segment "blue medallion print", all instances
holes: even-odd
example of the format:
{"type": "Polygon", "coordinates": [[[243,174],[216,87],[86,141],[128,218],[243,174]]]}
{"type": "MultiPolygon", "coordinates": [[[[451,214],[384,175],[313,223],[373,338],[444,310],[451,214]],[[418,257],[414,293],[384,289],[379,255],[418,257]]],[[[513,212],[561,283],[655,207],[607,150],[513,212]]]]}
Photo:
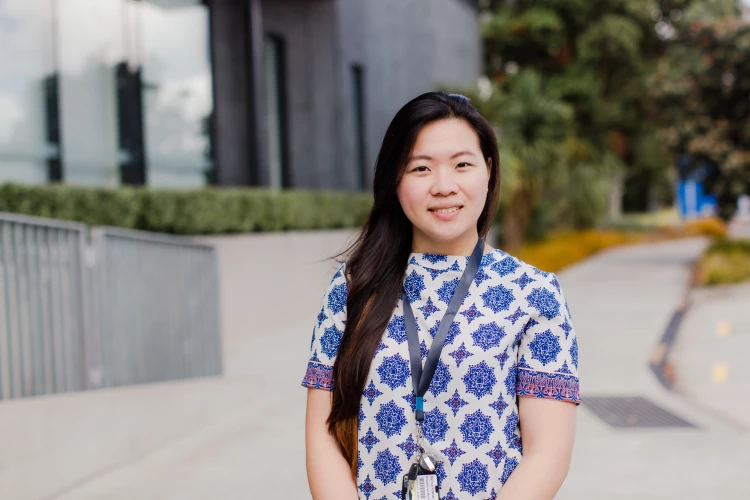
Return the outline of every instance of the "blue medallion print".
{"type": "Polygon", "coordinates": [[[374,434],[371,428],[368,428],[368,432],[358,441],[365,446],[368,452],[369,453],[374,446],[380,441],[374,434]]]}
{"type": "Polygon", "coordinates": [[[346,305],[347,293],[347,286],[345,283],[332,287],[328,296],[328,307],[335,315],[344,311],[346,305]]]}
{"type": "Polygon", "coordinates": [[[524,290],[526,286],[533,282],[538,281],[530,277],[524,272],[521,277],[517,278],[514,280],[512,280],[512,282],[518,284],[522,291],[523,290],[524,290]]]}
{"type": "Polygon", "coordinates": [[[438,484],[441,484],[446,479],[447,475],[444,468],[444,464],[443,462],[439,462],[436,468],[435,473],[437,476],[438,480],[438,484]]]}
{"type": "Polygon", "coordinates": [[[366,478],[359,486],[359,490],[364,494],[366,499],[369,499],[370,495],[377,489],[372,482],[368,474],[366,478]]]}
{"type": "Polygon", "coordinates": [[[481,491],[486,491],[487,484],[489,477],[487,466],[483,464],[477,459],[467,464],[463,464],[461,472],[457,475],[457,480],[460,486],[460,490],[474,495],[481,491]]]}
{"type": "Polygon", "coordinates": [[[449,428],[447,421],[447,415],[435,408],[429,412],[425,412],[423,426],[424,437],[432,444],[445,440],[446,433],[449,428]]]}
{"type": "Polygon", "coordinates": [[[361,425],[364,420],[366,416],[363,410],[363,405],[361,404],[359,405],[358,420],[358,431],[361,431],[361,425]]]}
{"type": "Polygon", "coordinates": [[[424,260],[428,261],[429,263],[433,264],[441,262],[445,262],[449,261],[447,256],[442,254],[438,254],[424,253],[423,256],[424,260]]]}
{"type": "Polygon", "coordinates": [[[428,349],[424,340],[423,339],[420,343],[420,357],[425,360],[429,353],[429,349],[428,349]]]}
{"type": "Polygon", "coordinates": [[[494,448],[486,454],[492,459],[494,463],[496,468],[497,468],[507,454],[504,448],[499,441],[494,448]]]}
{"type": "Polygon", "coordinates": [[[445,282],[437,291],[438,298],[443,302],[447,303],[448,305],[455,292],[457,286],[459,282],[459,278],[455,278],[455,279],[445,282]]]}
{"type": "Polygon", "coordinates": [[[424,277],[413,270],[407,277],[405,281],[404,286],[409,303],[413,303],[421,299],[421,292],[425,290],[424,277]]]}
{"type": "Polygon", "coordinates": [[[578,345],[577,338],[574,338],[570,349],[569,350],[569,354],[570,352],[572,362],[576,368],[577,370],[578,368],[578,345]]]}
{"type": "Polygon", "coordinates": [[[556,298],[554,293],[545,288],[535,288],[526,298],[528,304],[539,311],[540,315],[550,320],[559,315],[560,303],[556,298]]]}
{"type": "Polygon", "coordinates": [[[471,324],[473,320],[477,319],[480,317],[486,316],[480,312],[475,303],[472,303],[471,307],[464,311],[460,312],[460,314],[467,318],[468,323],[471,324]]]}
{"type": "Polygon", "coordinates": [[[572,374],[567,363],[567,361],[564,361],[563,366],[557,371],[560,373],[572,374]]]}
{"type": "Polygon", "coordinates": [[[326,315],[323,307],[322,307],[317,317],[318,322],[318,326],[319,328],[326,319],[327,319],[327,315],[326,315]]]}
{"type": "Polygon", "coordinates": [[[480,409],[475,412],[466,416],[464,422],[459,428],[463,436],[463,440],[477,448],[483,444],[489,444],[490,435],[495,430],[491,422],[491,417],[482,413],[480,409]]]}
{"type": "MultiPolygon", "coordinates": [[[[449,328],[447,336],[446,335],[445,345],[449,345],[452,344],[456,337],[461,334],[461,330],[457,322],[453,322],[449,328]]],[[[434,338],[439,328],[440,322],[439,320],[429,331],[432,337],[434,338]]]]}
{"type": "Polygon", "coordinates": [[[496,285],[498,286],[489,287],[481,296],[484,302],[484,306],[490,309],[494,312],[497,313],[504,310],[508,310],[510,306],[515,299],[513,292],[502,285],[496,285]]]}
{"type": "Polygon", "coordinates": [[[489,405],[493,409],[497,412],[498,419],[501,419],[504,412],[509,405],[504,401],[502,394],[498,397],[498,400],[489,405]]]}
{"type": "Polygon", "coordinates": [[[390,450],[385,450],[377,453],[377,457],[373,464],[376,479],[380,480],[385,484],[396,483],[398,476],[403,472],[400,466],[398,458],[391,454],[390,450]]]}
{"type": "Polygon", "coordinates": [[[497,381],[492,368],[487,365],[485,360],[476,365],[470,366],[463,379],[466,386],[466,392],[473,394],[479,399],[492,393],[493,388],[497,381]]]}
{"type": "Polygon", "coordinates": [[[508,457],[506,460],[502,476],[501,477],[501,484],[505,484],[507,480],[518,465],[518,460],[512,457],[508,457]]]}
{"type": "Polygon", "coordinates": [[[504,382],[506,389],[506,393],[515,397],[516,393],[517,369],[517,365],[515,364],[511,366],[504,382]]]}
{"type": "MultiPolygon", "coordinates": [[[[407,395],[402,397],[410,406],[413,413],[416,411],[416,397],[414,391],[411,391],[411,393],[407,395]]],[[[424,401],[427,401],[426,397],[424,401]]]]}
{"type": "Polygon", "coordinates": [[[565,332],[565,337],[567,341],[569,334],[572,330],[572,326],[569,322],[567,318],[566,317],[563,323],[559,325],[561,329],[565,332]]]}
{"type": "Polygon", "coordinates": [[[314,348],[314,344],[316,337],[316,329],[314,328],[312,333],[312,337],[310,347],[311,352],[314,348]]]}
{"type": "Polygon", "coordinates": [[[443,455],[447,457],[452,467],[456,459],[465,454],[465,452],[458,447],[455,440],[454,438],[450,446],[445,448],[441,451],[443,455]]]}
{"type": "Polygon", "coordinates": [[[371,407],[375,399],[379,396],[384,394],[376,388],[373,381],[371,379],[370,383],[362,395],[369,401],[371,407]]]}
{"type": "Polygon", "coordinates": [[[541,333],[537,333],[534,338],[529,344],[532,355],[532,359],[538,360],[545,366],[551,362],[556,361],[558,355],[561,351],[558,337],[556,336],[549,329],[541,333]]]}
{"type": "Polygon", "coordinates": [[[498,325],[494,322],[488,324],[480,325],[478,329],[471,334],[474,341],[474,346],[480,347],[484,352],[494,347],[499,346],[501,341],[506,335],[503,328],[498,325]]]}
{"type": "Polygon", "coordinates": [[[432,314],[439,311],[439,310],[433,303],[430,297],[429,296],[427,302],[424,306],[417,308],[423,313],[424,319],[426,319],[432,314]]]}
{"type": "Polygon", "coordinates": [[[517,428],[519,423],[519,418],[516,412],[514,410],[508,417],[506,424],[503,429],[503,432],[506,438],[506,442],[510,444],[514,437],[517,428]]]}
{"type": "Polygon", "coordinates": [[[492,270],[498,273],[502,277],[514,273],[520,266],[513,257],[507,257],[502,260],[496,263],[491,266],[492,270]]]}
{"type": "Polygon", "coordinates": [[[455,417],[460,409],[464,406],[468,404],[466,401],[461,398],[457,390],[455,390],[454,395],[449,399],[445,402],[450,408],[453,412],[454,416],[455,417]]]}
{"type": "MultiPolygon", "coordinates": [[[[443,500],[456,500],[456,497],[452,490],[452,488],[451,487],[443,500]]],[[[399,493],[399,500],[401,497],[401,492],[397,492],[399,493]]]]}
{"type": "Polygon", "coordinates": [[[407,459],[411,459],[414,454],[419,450],[419,446],[413,438],[411,434],[410,434],[407,439],[403,442],[397,445],[406,455],[407,459]]]}
{"type": "Polygon", "coordinates": [[[405,325],[405,321],[404,316],[394,316],[391,320],[387,325],[388,337],[394,340],[399,344],[407,341],[407,337],[405,325]]]}
{"type": "Polygon", "coordinates": [[[378,430],[384,433],[388,437],[399,434],[404,426],[407,422],[405,416],[404,410],[398,406],[392,401],[380,405],[380,409],[376,415],[375,419],[378,425],[378,430]]]}
{"type": "Polygon", "coordinates": [[[435,397],[444,392],[447,392],[448,385],[452,378],[449,367],[441,360],[439,360],[430,384],[427,390],[435,397]]]}
{"type": "Polygon", "coordinates": [[[397,387],[405,387],[407,380],[410,376],[410,372],[409,363],[398,354],[393,355],[395,356],[386,357],[385,356],[381,364],[377,369],[378,374],[380,375],[381,383],[386,385],[393,390],[397,387]]]}
{"type": "Polygon", "coordinates": [[[461,363],[466,359],[474,354],[467,350],[463,342],[460,347],[454,351],[448,354],[456,360],[457,367],[460,367],[461,363]]]}
{"type": "Polygon", "coordinates": [[[364,465],[363,461],[361,459],[361,453],[358,449],[357,456],[357,475],[358,477],[361,469],[364,465]]]}
{"type": "Polygon", "coordinates": [[[333,326],[325,328],[323,335],[320,336],[321,352],[324,354],[330,359],[332,359],[336,356],[343,334],[337,327],[333,326]]]}
{"type": "Polygon", "coordinates": [[[506,363],[509,358],[509,357],[507,353],[507,348],[506,350],[499,354],[494,357],[499,361],[501,369],[504,369],[505,361],[506,363]]]}
{"type": "Polygon", "coordinates": [[[474,283],[478,286],[483,282],[490,278],[491,277],[480,268],[477,272],[474,279],[474,283]]]}
{"type": "Polygon", "coordinates": [[[514,326],[516,322],[516,321],[523,317],[528,315],[526,312],[522,311],[520,307],[517,308],[517,309],[512,315],[505,317],[505,319],[511,321],[514,326]]]}
{"type": "Polygon", "coordinates": [[[492,253],[488,253],[483,255],[480,264],[480,270],[482,267],[486,267],[492,264],[496,260],[494,254],[492,253]]]}

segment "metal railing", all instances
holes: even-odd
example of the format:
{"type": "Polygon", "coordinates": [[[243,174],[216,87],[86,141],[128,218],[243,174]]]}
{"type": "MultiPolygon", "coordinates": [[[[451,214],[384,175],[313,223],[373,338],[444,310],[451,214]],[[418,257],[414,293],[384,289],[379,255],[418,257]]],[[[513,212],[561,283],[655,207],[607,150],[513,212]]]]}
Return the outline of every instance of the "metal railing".
{"type": "Polygon", "coordinates": [[[0,400],[87,389],[221,374],[218,283],[218,261],[213,247],[178,237],[106,227],[92,228],[89,244],[85,225],[54,220],[0,213],[0,400]]]}

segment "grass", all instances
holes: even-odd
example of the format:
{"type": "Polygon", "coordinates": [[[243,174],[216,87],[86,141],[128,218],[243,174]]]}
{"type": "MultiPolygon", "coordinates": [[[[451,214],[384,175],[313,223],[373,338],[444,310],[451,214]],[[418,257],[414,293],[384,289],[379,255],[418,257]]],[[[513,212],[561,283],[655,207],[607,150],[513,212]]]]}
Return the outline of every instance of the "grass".
{"type": "Polygon", "coordinates": [[[606,249],[629,244],[661,241],[702,235],[722,239],[727,235],[726,225],[719,219],[692,220],[678,225],[638,224],[636,228],[608,229],[595,229],[580,231],[568,231],[555,233],[542,242],[527,244],[513,254],[520,259],[540,269],[551,272],[559,271],[599,252],[606,249]]]}
{"type": "Polygon", "coordinates": [[[699,261],[699,282],[703,285],[713,285],[739,283],[750,279],[750,240],[737,240],[717,239],[706,251],[699,261]]]}

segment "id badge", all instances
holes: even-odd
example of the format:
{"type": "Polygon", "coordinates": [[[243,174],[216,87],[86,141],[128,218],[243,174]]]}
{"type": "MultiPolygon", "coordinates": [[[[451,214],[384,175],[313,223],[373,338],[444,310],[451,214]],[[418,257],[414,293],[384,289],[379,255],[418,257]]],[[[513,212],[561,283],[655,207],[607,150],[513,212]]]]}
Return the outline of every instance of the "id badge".
{"type": "Polygon", "coordinates": [[[417,476],[416,487],[416,495],[415,500],[439,500],[438,487],[438,480],[436,474],[423,474],[417,476]]]}
{"type": "Polygon", "coordinates": [[[402,500],[440,500],[439,493],[438,479],[436,474],[427,472],[423,470],[415,463],[411,467],[409,472],[403,476],[402,489],[402,500]]]}

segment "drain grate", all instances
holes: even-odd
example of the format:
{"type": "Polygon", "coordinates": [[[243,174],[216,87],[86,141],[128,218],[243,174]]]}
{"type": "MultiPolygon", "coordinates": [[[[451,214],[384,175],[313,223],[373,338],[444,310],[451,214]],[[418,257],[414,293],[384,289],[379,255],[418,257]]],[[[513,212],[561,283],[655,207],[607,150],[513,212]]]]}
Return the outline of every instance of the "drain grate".
{"type": "Polygon", "coordinates": [[[606,423],[613,427],[619,428],[672,427],[695,427],[694,425],[654,404],[641,396],[631,397],[605,396],[589,396],[582,399],[582,405],[586,407],[606,423]]]}

